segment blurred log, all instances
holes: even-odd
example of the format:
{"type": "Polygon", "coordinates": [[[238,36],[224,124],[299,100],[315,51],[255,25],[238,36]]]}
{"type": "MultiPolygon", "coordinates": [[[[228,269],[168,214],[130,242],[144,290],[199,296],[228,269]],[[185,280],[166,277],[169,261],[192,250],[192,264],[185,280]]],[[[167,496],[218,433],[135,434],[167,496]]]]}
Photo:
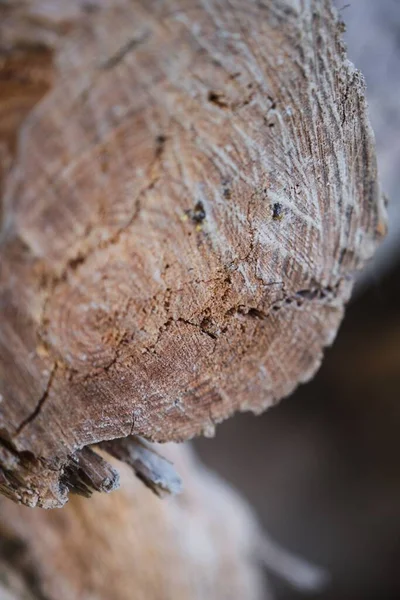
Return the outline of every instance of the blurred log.
{"type": "Polygon", "coordinates": [[[263,535],[251,510],[236,493],[198,463],[187,446],[170,445],[164,449],[186,479],[184,493],[162,502],[133,477],[126,465],[120,465],[123,486],[112,495],[96,494],[90,501],[74,496],[62,511],[31,510],[0,497],[0,597],[5,600],[110,600],[190,600],[194,598],[212,600],[267,600],[270,596],[262,570],[264,566],[300,589],[315,591],[326,581],[324,572],[287,553],[263,535]]]}
{"type": "Polygon", "coordinates": [[[54,3],[52,17],[40,25],[42,2],[3,5],[2,40],[13,51],[34,21],[31,38],[54,51],[54,85],[32,112],[20,131],[17,157],[5,183],[0,272],[0,490],[18,502],[47,507],[61,506],[78,483],[75,466],[84,466],[85,481],[94,489],[113,489],[118,476],[85,448],[89,445],[134,434],[158,441],[182,440],[199,433],[212,434],[215,424],[238,410],[262,411],[312,376],[320,362],[324,346],[332,342],[351,289],[353,272],[371,255],[385,231],[385,213],[377,182],[374,148],[366,111],[362,78],[346,59],[340,40],[341,25],[328,2],[249,2],[244,12],[241,1],[216,0],[201,7],[191,0],[121,2],[72,5],[68,15],[55,19],[61,3],[54,3]]]}
{"type": "Polygon", "coordinates": [[[260,556],[257,548],[258,526],[249,509],[232,491],[199,467],[184,446],[167,449],[185,478],[186,488],[181,496],[161,501],[144,487],[140,481],[132,476],[127,467],[119,464],[123,485],[112,495],[96,494],[90,501],[75,495],[63,510],[55,511],[32,510],[0,498],[0,597],[15,600],[111,600],[188,600],[194,598],[213,600],[260,600],[265,598],[260,556]]]}

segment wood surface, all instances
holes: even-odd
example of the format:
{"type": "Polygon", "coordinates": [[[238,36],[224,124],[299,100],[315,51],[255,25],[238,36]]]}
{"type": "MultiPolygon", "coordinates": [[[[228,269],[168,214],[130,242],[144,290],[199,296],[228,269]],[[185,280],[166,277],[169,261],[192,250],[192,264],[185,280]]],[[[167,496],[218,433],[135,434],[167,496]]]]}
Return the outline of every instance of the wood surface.
{"type": "MultiPolygon", "coordinates": [[[[320,364],[324,347],[332,343],[350,295],[354,273],[369,259],[386,230],[385,209],[378,185],[373,137],[368,120],[362,75],[347,60],[341,39],[342,25],[328,0],[154,0],[55,4],[49,14],[42,2],[0,4],[0,45],[7,56],[39,46],[46,55],[48,91],[35,89],[32,109],[21,128],[4,134],[3,218],[0,243],[0,491],[20,503],[48,508],[62,506],[76,487],[76,465],[80,466],[93,489],[113,489],[117,484],[116,471],[87,446],[135,434],[153,441],[183,440],[199,434],[212,435],[215,425],[238,410],[263,411],[312,376],[320,364]]],[[[10,70],[0,66],[0,108],[8,103],[3,82],[10,70]]]]}

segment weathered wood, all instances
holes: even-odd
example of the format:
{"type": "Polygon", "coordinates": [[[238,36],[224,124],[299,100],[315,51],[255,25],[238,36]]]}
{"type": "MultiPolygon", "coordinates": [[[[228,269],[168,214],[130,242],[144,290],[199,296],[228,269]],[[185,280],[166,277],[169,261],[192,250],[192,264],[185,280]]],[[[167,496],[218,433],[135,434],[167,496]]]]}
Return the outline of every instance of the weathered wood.
{"type": "MultiPolygon", "coordinates": [[[[365,0],[361,3],[354,3],[342,13],[346,23],[345,39],[348,46],[348,56],[364,74],[367,84],[367,96],[370,120],[375,133],[379,172],[383,191],[390,201],[388,205],[388,217],[390,225],[385,242],[374,256],[373,260],[358,278],[362,283],[362,287],[366,287],[370,281],[375,282],[396,264],[396,258],[400,253],[400,202],[396,201],[400,184],[400,175],[398,167],[398,134],[400,127],[400,113],[397,99],[400,95],[400,78],[391,76],[399,71],[398,32],[399,15],[397,1],[391,0],[383,4],[374,0],[365,0]],[[366,44],[367,40],[373,40],[373,44],[366,44]],[[395,21],[397,26],[392,26],[395,21]]],[[[335,0],[337,6],[341,1],[335,0]]]]}
{"type": "MultiPolygon", "coordinates": [[[[21,503],[50,507],[63,505],[73,483],[66,481],[79,451],[91,444],[135,434],[155,441],[182,440],[198,434],[212,434],[214,425],[237,410],[262,411],[312,376],[319,364],[324,346],[332,343],[351,289],[353,273],[370,257],[385,231],[385,212],[377,181],[374,147],[366,110],[362,77],[347,60],[340,39],[341,25],[327,0],[248,0],[220,0],[122,1],[93,10],[56,46],[56,84],[31,113],[20,134],[18,154],[4,192],[5,214],[1,233],[0,294],[0,490],[21,503]]],[[[17,39],[18,20],[8,35],[10,45],[17,39]]],[[[46,28],[45,45],[55,41],[46,28]]]]}
{"type": "Polygon", "coordinates": [[[122,464],[121,473],[123,486],[113,495],[95,494],[90,501],[76,496],[60,511],[31,510],[0,497],[0,598],[7,591],[13,600],[89,600],[188,600],[194,598],[214,600],[260,600],[264,598],[261,559],[258,549],[258,525],[249,508],[234,492],[200,467],[185,447],[168,449],[185,477],[185,492],[180,496],[161,501],[148,490],[122,464]]]}
{"type": "Polygon", "coordinates": [[[62,511],[33,511],[0,497],[0,598],[8,593],[13,600],[85,600],[91,598],[98,600],[190,600],[194,598],[212,600],[266,600],[271,596],[267,592],[264,567],[296,588],[305,591],[317,591],[328,581],[326,572],[289,553],[265,536],[251,509],[241,497],[198,462],[187,445],[168,445],[165,451],[183,474],[186,486],[182,494],[161,502],[142,485],[123,464],[121,469],[122,485],[120,490],[110,496],[95,494],[90,502],[75,496],[62,511]]]}
{"type": "Polygon", "coordinates": [[[182,481],[180,477],[176,472],[173,465],[155,450],[153,446],[149,444],[137,437],[131,436],[123,439],[119,439],[102,443],[101,447],[114,457],[132,467],[138,478],[157,495],[161,497],[170,494],[179,494],[182,490],[182,481]]]}

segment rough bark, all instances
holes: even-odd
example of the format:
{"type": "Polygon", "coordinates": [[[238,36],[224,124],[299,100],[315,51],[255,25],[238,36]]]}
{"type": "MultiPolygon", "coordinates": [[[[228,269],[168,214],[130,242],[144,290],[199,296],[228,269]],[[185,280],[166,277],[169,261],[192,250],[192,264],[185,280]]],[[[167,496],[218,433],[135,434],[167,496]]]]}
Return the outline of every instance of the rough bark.
{"type": "MultiPolygon", "coordinates": [[[[11,49],[28,28],[33,39],[55,50],[55,83],[22,126],[14,166],[5,182],[0,272],[0,490],[19,502],[47,507],[62,506],[77,481],[69,476],[89,445],[134,434],[156,441],[182,440],[198,434],[212,434],[214,425],[237,410],[262,411],[312,376],[320,363],[323,348],[333,341],[352,287],[352,275],[371,255],[385,231],[385,212],[377,181],[373,140],[366,112],[362,77],[347,60],[340,39],[342,27],[328,1],[267,0],[151,1],[122,1],[113,3],[92,3],[80,20],[79,1],[69,6],[74,14],[40,24],[40,1],[14,10],[11,2],[0,32],[11,49]]],[[[104,464],[103,477],[94,489],[108,488],[111,476],[104,464]]],[[[91,458],[85,478],[98,476],[96,460],[91,458]]]]}

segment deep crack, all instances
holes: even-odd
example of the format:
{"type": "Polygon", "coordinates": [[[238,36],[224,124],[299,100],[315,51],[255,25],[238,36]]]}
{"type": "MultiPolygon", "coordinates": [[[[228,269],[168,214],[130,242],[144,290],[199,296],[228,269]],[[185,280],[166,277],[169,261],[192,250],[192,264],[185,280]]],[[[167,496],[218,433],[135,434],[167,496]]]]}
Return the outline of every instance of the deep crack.
{"type": "Polygon", "coordinates": [[[49,395],[51,387],[55,377],[57,371],[58,365],[55,363],[50,374],[46,387],[34,410],[28,417],[24,419],[16,429],[16,433],[14,437],[18,436],[24,429],[28,425],[37,417],[41,410],[45,402],[49,395]]]}

